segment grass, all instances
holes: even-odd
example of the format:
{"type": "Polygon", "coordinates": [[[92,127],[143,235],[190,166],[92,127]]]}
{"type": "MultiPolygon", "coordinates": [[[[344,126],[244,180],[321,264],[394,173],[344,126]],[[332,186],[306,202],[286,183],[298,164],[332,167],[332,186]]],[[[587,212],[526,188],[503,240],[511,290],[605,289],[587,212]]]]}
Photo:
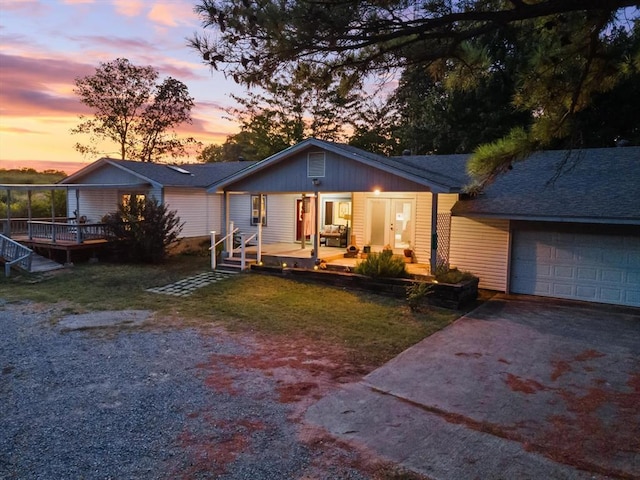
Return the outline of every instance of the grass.
{"type": "Polygon", "coordinates": [[[182,298],[145,292],[146,288],[168,284],[190,275],[208,270],[208,259],[194,256],[177,256],[161,266],[102,264],[84,264],[48,277],[18,276],[0,280],[0,297],[10,301],[27,300],[44,303],[65,302],[66,311],[79,312],[110,309],[148,309],[179,318],[184,325],[219,323],[232,330],[241,331],[245,329],[276,336],[303,336],[312,341],[329,342],[344,346],[350,353],[354,361],[370,365],[378,365],[455,320],[460,313],[434,307],[413,313],[405,301],[315,284],[301,283],[282,278],[255,274],[245,274],[199,289],[191,297],[182,298]]]}

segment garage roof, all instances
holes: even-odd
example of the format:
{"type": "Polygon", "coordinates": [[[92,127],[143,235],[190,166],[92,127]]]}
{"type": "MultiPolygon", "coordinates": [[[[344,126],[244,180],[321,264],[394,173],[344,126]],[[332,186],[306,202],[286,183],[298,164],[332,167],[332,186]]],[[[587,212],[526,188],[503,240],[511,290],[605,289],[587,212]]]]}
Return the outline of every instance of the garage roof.
{"type": "Polygon", "coordinates": [[[452,210],[453,215],[473,217],[489,217],[511,219],[597,223],[640,224],[640,147],[600,148],[599,149],[546,151],[536,153],[524,161],[514,164],[512,170],[501,176],[480,195],[474,198],[458,201],[452,210]]]}

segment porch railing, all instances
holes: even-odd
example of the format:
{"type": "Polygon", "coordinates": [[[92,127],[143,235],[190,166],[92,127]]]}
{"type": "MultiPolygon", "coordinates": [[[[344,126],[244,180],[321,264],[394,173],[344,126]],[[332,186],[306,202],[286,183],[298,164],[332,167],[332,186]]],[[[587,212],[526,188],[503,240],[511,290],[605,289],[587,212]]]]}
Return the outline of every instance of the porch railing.
{"type": "Polygon", "coordinates": [[[216,241],[216,232],[214,231],[211,232],[211,246],[209,249],[211,252],[211,266],[212,270],[215,270],[217,266],[217,256],[216,251],[218,245],[224,242],[229,238],[233,238],[233,235],[238,232],[239,228],[235,228],[229,233],[220,239],[221,240],[216,241]]]}
{"type": "MultiPolygon", "coordinates": [[[[240,243],[239,247],[235,248],[232,253],[240,251],[241,270],[245,271],[246,267],[246,247],[249,242],[253,239],[257,237],[257,233],[255,233],[249,236],[245,234],[240,234],[240,243]]],[[[260,261],[260,259],[257,260],[260,261]]]]}
{"type": "Polygon", "coordinates": [[[25,270],[30,272],[33,253],[33,251],[17,242],[14,241],[2,234],[0,234],[0,255],[5,261],[5,276],[10,277],[10,271],[12,266],[16,265],[25,270]]]}
{"type": "MultiPolygon", "coordinates": [[[[0,232],[9,238],[12,235],[28,235],[29,231],[28,225],[30,221],[52,221],[51,217],[34,218],[28,219],[30,218],[15,217],[17,218],[5,219],[0,219],[2,226],[0,232]]],[[[53,221],[59,223],[67,223],[70,219],[65,216],[63,217],[54,217],[53,221]]]]}
{"type": "Polygon", "coordinates": [[[106,224],[101,223],[85,224],[72,222],[62,223],[58,222],[32,221],[28,223],[28,235],[30,240],[37,239],[44,239],[55,243],[59,241],[70,241],[81,245],[85,240],[108,239],[108,233],[106,230],[106,224]]]}

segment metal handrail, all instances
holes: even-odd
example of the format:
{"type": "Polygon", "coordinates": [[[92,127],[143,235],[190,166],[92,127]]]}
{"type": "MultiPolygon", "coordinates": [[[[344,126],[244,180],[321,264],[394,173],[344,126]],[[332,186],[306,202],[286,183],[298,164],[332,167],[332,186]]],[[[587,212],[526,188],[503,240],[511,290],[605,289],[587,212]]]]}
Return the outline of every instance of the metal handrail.
{"type": "Polygon", "coordinates": [[[239,231],[239,228],[235,228],[230,232],[219,240],[217,242],[215,239],[216,235],[216,231],[211,231],[211,247],[208,248],[211,252],[211,266],[212,270],[216,270],[216,247],[221,243],[227,240],[231,236],[232,236],[239,231]]]}
{"type": "Polygon", "coordinates": [[[25,270],[30,272],[33,253],[32,250],[17,242],[16,242],[2,234],[0,234],[0,256],[6,260],[5,267],[5,276],[9,278],[11,267],[15,265],[19,266],[25,270]]]}

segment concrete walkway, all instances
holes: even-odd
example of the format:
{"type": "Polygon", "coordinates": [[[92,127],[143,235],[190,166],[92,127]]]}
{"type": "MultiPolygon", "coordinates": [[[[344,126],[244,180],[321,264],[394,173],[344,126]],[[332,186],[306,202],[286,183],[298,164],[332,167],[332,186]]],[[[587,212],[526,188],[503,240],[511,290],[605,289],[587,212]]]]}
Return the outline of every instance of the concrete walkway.
{"type": "Polygon", "coordinates": [[[397,463],[433,479],[542,479],[640,478],[640,311],[524,297],[498,296],[448,327],[409,349],[359,382],[321,400],[307,411],[306,421],[322,426],[334,435],[363,445],[397,463]]]}
{"type": "Polygon", "coordinates": [[[219,271],[214,271],[206,272],[190,277],[186,278],[174,283],[159,287],[155,287],[147,289],[146,292],[171,295],[181,297],[186,297],[191,295],[196,290],[203,287],[231,277],[238,273],[233,272],[219,271]]]}

